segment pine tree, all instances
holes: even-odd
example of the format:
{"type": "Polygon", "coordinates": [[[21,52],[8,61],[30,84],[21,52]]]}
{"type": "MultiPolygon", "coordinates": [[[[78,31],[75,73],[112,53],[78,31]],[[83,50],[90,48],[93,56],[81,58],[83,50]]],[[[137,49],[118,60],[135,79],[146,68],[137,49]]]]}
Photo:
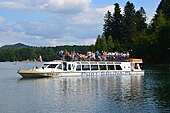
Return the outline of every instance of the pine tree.
{"type": "Polygon", "coordinates": [[[165,15],[162,11],[161,9],[160,12],[157,14],[159,15],[156,22],[157,24],[156,31],[158,43],[158,45],[159,43],[158,48],[160,48],[161,53],[165,53],[164,54],[160,54],[161,58],[165,59],[164,60],[166,59],[170,61],[170,57],[169,59],[170,55],[169,49],[170,47],[170,20],[167,20],[167,19],[165,15]]]}
{"type": "Polygon", "coordinates": [[[107,45],[105,36],[103,34],[101,37],[99,34],[95,44],[95,49],[101,51],[107,51],[107,45]]]}
{"type": "Polygon", "coordinates": [[[114,44],[112,38],[112,36],[109,36],[108,39],[107,43],[107,47],[108,51],[113,51],[114,49],[114,44]]]}
{"type": "Polygon", "coordinates": [[[157,19],[157,14],[159,14],[159,13],[161,9],[163,14],[164,13],[165,14],[167,19],[170,19],[170,0],[161,0],[161,1],[156,11],[156,13],[157,13],[155,16],[157,19]]]}
{"type": "Polygon", "coordinates": [[[134,10],[135,6],[134,7],[133,3],[131,3],[128,1],[125,6],[124,11],[125,12],[124,17],[124,37],[125,41],[129,47],[130,47],[130,46],[132,42],[132,40],[135,34],[134,33],[136,32],[135,17],[135,8],[134,10]]]}
{"type": "Polygon", "coordinates": [[[112,30],[113,34],[112,32],[113,43],[115,41],[121,41],[123,37],[123,18],[121,13],[121,9],[118,3],[113,4],[115,5],[114,11],[115,11],[113,15],[113,19],[112,23],[113,23],[112,28],[113,32],[112,30]]]}
{"type": "Polygon", "coordinates": [[[149,45],[148,51],[149,50],[153,50],[146,56],[151,56],[152,54],[151,60],[154,61],[160,61],[161,58],[161,63],[165,62],[170,61],[170,51],[168,49],[170,46],[170,13],[170,0],[161,0],[160,4],[159,4],[154,17],[152,20],[152,22],[149,27],[148,32],[147,30],[148,39],[146,40],[152,40],[148,37],[153,36],[155,37],[151,38],[155,40],[155,43],[149,45]]]}
{"type": "Polygon", "coordinates": [[[100,50],[101,43],[102,39],[101,41],[101,36],[99,34],[95,43],[95,48],[96,50],[100,50]]]}
{"type": "Polygon", "coordinates": [[[108,51],[107,46],[106,39],[104,35],[102,37],[102,41],[100,51],[108,51]]]}
{"type": "Polygon", "coordinates": [[[140,33],[147,28],[146,18],[146,14],[144,8],[142,7],[136,12],[135,17],[136,30],[139,34],[140,33]]]}
{"type": "Polygon", "coordinates": [[[105,13],[104,20],[103,32],[104,30],[103,34],[106,38],[106,42],[108,39],[108,38],[112,33],[112,19],[113,21],[112,17],[113,18],[111,13],[109,10],[106,15],[105,13]]]}

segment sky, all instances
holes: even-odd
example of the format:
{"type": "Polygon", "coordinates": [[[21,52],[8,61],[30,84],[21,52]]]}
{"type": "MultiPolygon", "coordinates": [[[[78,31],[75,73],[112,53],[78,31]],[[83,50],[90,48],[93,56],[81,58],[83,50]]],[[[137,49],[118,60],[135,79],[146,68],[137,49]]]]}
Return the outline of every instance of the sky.
{"type": "MultiPolygon", "coordinates": [[[[104,22],[103,20],[104,16],[108,10],[114,12],[114,8],[113,4],[118,2],[123,12],[123,8],[126,4],[127,0],[0,0],[0,47],[4,45],[9,45],[19,43],[21,43],[32,46],[49,46],[53,47],[63,45],[89,45],[94,44],[99,34],[101,35],[103,31],[103,26],[104,22]]],[[[136,11],[141,7],[144,7],[147,17],[147,23],[151,20],[155,13],[155,11],[161,0],[129,0],[130,2],[134,4],[136,11]]]]}

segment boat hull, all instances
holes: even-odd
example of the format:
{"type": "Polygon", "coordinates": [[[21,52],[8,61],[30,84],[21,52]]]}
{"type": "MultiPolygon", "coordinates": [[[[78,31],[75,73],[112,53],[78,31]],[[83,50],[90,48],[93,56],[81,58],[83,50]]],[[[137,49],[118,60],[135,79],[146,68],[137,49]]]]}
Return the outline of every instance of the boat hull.
{"type": "Polygon", "coordinates": [[[50,77],[54,76],[63,77],[85,77],[92,76],[90,77],[101,76],[115,76],[128,75],[126,76],[131,75],[142,76],[144,75],[144,71],[89,71],[73,72],[63,72],[65,71],[59,72],[50,72],[44,71],[28,70],[19,70],[18,73],[24,78],[42,77],[50,77]]]}
{"type": "Polygon", "coordinates": [[[87,72],[56,72],[54,75],[61,77],[77,77],[75,76],[80,77],[93,76],[91,77],[96,76],[117,76],[126,75],[128,76],[133,75],[140,76],[144,76],[144,71],[106,71],[96,72],[98,71],[94,72],[89,72],[91,71],[87,72]]]}
{"type": "Polygon", "coordinates": [[[31,78],[38,77],[36,78],[41,77],[50,77],[53,75],[48,73],[50,72],[43,71],[29,70],[19,70],[18,73],[24,78],[31,78]]]}

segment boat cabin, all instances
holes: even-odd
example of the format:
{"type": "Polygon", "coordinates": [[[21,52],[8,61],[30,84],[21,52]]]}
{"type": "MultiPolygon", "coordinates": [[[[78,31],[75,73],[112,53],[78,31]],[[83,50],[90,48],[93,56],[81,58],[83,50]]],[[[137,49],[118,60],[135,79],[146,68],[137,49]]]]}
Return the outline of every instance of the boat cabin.
{"type": "Polygon", "coordinates": [[[115,71],[113,70],[118,71],[116,70],[123,71],[140,71],[142,68],[142,61],[136,61],[124,62],[120,62],[106,61],[108,62],[104,61],[76,61],[72,62],[64,61],[56,61],[52,62],[44,63],[44,66],[41,68],[44,69],[50,70],[54,72],[59,72],[64,71],[71,72],[75,71],[73,72],[86,71],[115,71]]]}

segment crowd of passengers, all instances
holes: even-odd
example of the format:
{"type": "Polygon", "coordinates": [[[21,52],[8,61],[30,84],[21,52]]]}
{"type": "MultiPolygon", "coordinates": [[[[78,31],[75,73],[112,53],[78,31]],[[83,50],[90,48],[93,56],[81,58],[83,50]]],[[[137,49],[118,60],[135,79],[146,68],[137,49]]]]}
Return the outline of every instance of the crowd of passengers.
{"type": "Polygon", "coordinates": [[[98,50],[94,52],[89,50],[88,52],[87,50],[87,54],[81,54],[77,52],[73,51],[70,52],[66,50],[65,51],[61,50],[60,49],[59,54],[61,60],[72,61],[124,61],[129,58],[130,55],[129,52],[108,52],[104,51],[100,52],[98,50]]]}

